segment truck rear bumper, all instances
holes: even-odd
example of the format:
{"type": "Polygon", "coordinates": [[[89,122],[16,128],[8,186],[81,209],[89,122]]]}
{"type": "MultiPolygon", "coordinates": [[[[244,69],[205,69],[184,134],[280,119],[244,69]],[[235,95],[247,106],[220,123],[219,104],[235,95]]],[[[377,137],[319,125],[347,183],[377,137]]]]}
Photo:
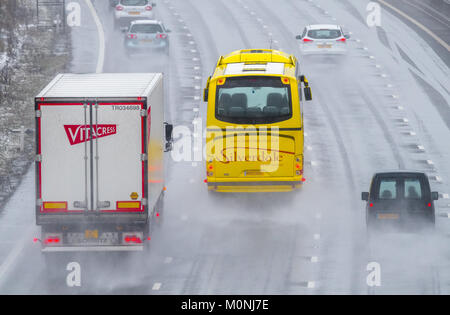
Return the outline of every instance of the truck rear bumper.
{"type": "Polygon", "coordinates": [[[272,181],[233,181],[221,182],[217,181],[213,182],[208,182],[208,190],[212,191],[221,192],[241,192],[245,193],[250,192],[285,192],[294,190],[301,187],[304,181],[300,180],[287,181],[285,180],[276,181],[270,180],[272,181]]]}
{"type": "Polygon", "coordinates": [[[64,252],[129,252],[144,251],[144,245],[135,245],[133,246],[62,246],[48,247],[42,248],[41,252],[45,253],[64,252]]]}

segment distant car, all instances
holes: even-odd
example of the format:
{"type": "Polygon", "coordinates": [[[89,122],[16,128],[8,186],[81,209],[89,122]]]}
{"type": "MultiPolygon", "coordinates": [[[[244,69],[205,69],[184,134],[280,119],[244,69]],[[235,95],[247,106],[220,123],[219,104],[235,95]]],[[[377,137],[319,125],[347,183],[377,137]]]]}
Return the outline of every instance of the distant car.
{"type": "Polygon", "coordinates": [[[438,192],[431,192],[429,181],[425,173],[412,171],[392,171],[377,173],[373,176],[370,187],[370,192],[363,192],[361,197],[366,203],[366,221],[368,229],[371,229],[384,226],[410,230],[423,227],[434,227],[435,221],[435,215],[434,200],[438,200],[439,195],[438,192]]]}
{"type": "Polygon", "coordinates": [[[114,9],[112,8],[114,8],[118,5],[119,1],[120,0],[109,0],[110,8],[114,9]]]}
{"type": "Polygon", "coordinates": [[[139,19],[154,19],[154,8],[156,5],[155,3],[151,3],[150,0],[119,0],[115,8],[114,25],[115,28],[127,28],[131,21],[139,19]]]}
{"type": "Polygon", "coordinates": [[[296,39],[300,40],[300,48],[302,55],[325,54],[335,54],[342,55],[347,53],[347,39],[351,38],[348,34],[344,34],[341,26],[337,25],[329,25],[322,24],[318,25],[310,25],[305,27],[301,35],[296,36],[296,39]]]}
{"type": "Polygon", "coordinates": [[[154,20],[139,20],[131,22],[125,38],[125,49],[128,56],[135,54],[148,52],[151,50],[159,50],[169,55],[169,36],[170,30],[166,29],[162,23],[162,22],[154,20]]]}

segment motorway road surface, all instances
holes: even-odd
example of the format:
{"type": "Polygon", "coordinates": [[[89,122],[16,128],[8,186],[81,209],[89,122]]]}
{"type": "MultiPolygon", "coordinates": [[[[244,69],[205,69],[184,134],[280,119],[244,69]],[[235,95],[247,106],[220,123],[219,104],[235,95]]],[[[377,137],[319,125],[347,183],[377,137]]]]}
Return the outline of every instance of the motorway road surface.
{"type": "MultiPolygon", "coordinates": [[[[202,162],[175,162],[167,155],[167,192],[162,224],[153,232],[150,254],[116,254],[64,255],[50,271],[32,238],[40,235],[34,223],[34,179],[33,168],[24,178],[20,187],[0,215],[0,293],[42,294],[139,294],[380,294],[387,293],[450,294],[449,210],[450,156],[450,108],[448,56],[433,47],[426,35],[417,32],[396,15],[383,9],[381,26],[372,29],[365,24],[367,0],[285,0],[276,2],[268,0],[159,0],[155,11],[171,31],[171,57],[153,54],[143,57],[128,58],[123,49],[123,34],[113,30],[112,15],[107,2],[96,0],[95,5],[103,27],[106,42],[104,72],[164,72],[166,77],[167,120],[193,129],[193,120],[205,117],[205,104],[200,101],[201,91],[219,56],[241,48],[276,48],[300,56],[295,37],[308,23],[339,23],[352,34],[347,58],[310,58],[300,61],[302,72],[309,78],[315,100],[304,104],[305,120],[306,185],[295,193],[254,195],[209,195],[203,182],[205,172],[202,162]],[[413,234],[391,233],[370,238],[366,235],[364,206],[359,193],[367,190],[374,170],[408,168],[423,170],[429,174],[433,190],[438,190],[443,198],[437,202],[437,228],[433,234],[413,234]],[[67,262],[80,262],[82,269],[82,285],[77,288],[67,287],[65,279],[67,262]],[[381,287],[368,287],[366,267],[371,261],[381,264],[381,287]],[[58,275],[55,280],[48,276],[48,272],[58,275]]],[[[82,26],[73,30],[73,72],[92,72],[96,69],[99,40],[95,23],[85,1],[79,0],[82,7],[82,26]]],[[[438,36],[449,36],[449,27],[438,36]]]]}

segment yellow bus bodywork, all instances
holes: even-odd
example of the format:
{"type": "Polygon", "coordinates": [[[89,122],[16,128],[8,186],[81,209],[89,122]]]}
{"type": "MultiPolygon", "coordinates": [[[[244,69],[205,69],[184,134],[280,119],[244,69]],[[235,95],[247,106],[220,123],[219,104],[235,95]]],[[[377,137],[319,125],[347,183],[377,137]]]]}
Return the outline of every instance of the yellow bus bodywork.
{"type": "Polygon", "coordinates": [[[208,81],[205,91],[205,99],[208,103],[206,129],[206,169],[208,189],[219,192],[263,192],[290,191],[301,186],[303,180],[303,145],[304,141],[302,109],[300,105],[301,91],[301,84],[300,79],[297,75],[298,65],[295,57],[276,50],[241,50],[220,58],[213,75],[208,81]],[[290,88],[290,92],[292,108],[291,117],[283,121],[265,124],[238,124],[227,122],[217,119],[216,115],[217,89],[226,82],[227,78],[238,77],[258,77],[256,76],[278,77],[282,83],[290,88]],[[230,68],[242,67],[243,71],[230,71],[230,68]],[[266,71],[270,67],[280,69],[283,71],[266,71]]]}

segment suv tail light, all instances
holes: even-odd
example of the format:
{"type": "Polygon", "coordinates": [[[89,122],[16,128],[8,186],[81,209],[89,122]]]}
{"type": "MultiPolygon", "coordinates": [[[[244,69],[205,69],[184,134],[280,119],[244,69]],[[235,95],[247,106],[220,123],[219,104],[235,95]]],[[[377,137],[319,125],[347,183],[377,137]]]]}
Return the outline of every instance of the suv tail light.
{"type": "Polygon", "coordinates": [[[135,34],[129,34],[126,36],[130,39],[136,39],[137,37],[137,35],[135,34]]]}
{"type": "Polygon", "coordinates": [[[167,34],[159,34],[158,33],[157,38],[163,39],[166,39],[167,38],[167,34]]]}
{"type": "Polygon", "coordinates": [[[117,5],[116,8],[117,11],[122,11],[124,9],[121,5],[117,5]]]}
{"type": "Polygon", "coordinates": [[[311,39],[305,38],[304,37],[303,42],[313,42],[313,40],[311,39]]]}
{"type": "Polygon", "coordinates": [[[152,10],[152,6],[146,6],[145,9],[147,11],[151,11],[152,10]]]}
{"type": "Polygon", "coordinates": [[[345,43],[346,42],[346,38],[344,37],[336,40],[337,41],[344,42],[345,43]]]}

